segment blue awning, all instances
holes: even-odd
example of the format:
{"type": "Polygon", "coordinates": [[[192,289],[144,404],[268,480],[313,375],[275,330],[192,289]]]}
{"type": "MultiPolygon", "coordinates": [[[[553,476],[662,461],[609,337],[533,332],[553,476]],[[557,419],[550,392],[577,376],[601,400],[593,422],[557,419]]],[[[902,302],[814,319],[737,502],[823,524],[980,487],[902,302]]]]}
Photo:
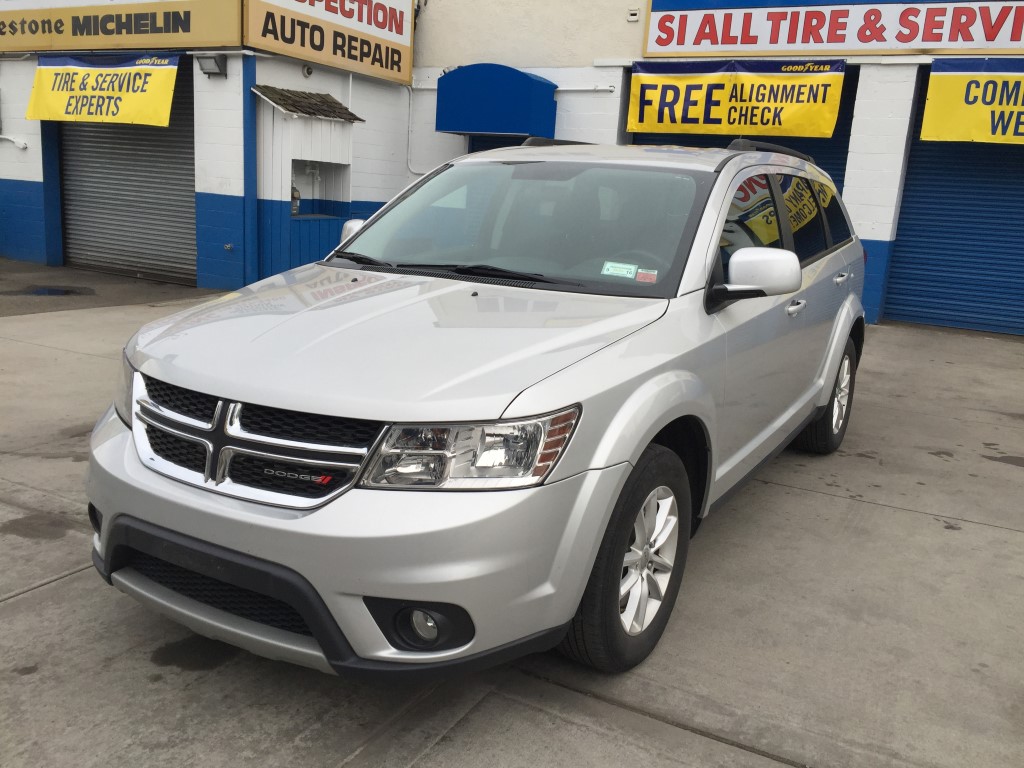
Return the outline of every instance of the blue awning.
{"type": "Polygon", "coordinates": [[[439,79],[436,117],[436,130],[440,132],[467,134],[502,134],[554,138],[556,106],[554,95],[557,85],[549,80],[502,65],[483,63],[459,67],[446,73],[439,79]]]}

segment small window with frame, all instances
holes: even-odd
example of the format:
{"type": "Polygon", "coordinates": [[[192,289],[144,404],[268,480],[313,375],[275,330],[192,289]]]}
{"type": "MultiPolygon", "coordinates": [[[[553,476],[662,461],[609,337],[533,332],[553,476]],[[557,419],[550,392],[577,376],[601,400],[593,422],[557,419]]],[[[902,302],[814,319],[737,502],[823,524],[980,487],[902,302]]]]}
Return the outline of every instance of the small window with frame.
{"type": "Polygon", "coordinates": [[[852,239],[852,232],[848,221],[840,203],[837,193],[832,186],[821,182],[813,181],[812,186],[816,194],[819,205],[823,212],[828,225],[832,246],[843,244],[852,239]]]}
{"type": "Polygon", "coordinates": [[[778,175],[778,181],[792,235],[793,249],[799,258],[802,266],[815,260],[828,249],[828,244],[823,216],[809,180],[801,177],[789,175],[778,175]]]}

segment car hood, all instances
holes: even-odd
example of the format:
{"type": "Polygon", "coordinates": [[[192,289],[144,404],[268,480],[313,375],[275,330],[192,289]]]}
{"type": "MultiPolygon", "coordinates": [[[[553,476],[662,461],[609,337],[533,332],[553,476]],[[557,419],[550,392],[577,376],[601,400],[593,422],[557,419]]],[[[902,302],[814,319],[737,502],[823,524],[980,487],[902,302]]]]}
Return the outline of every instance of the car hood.
{"type": "Polygon", "coordinates": [[[287,272],[143,327],[129,351],[129,359],[145,374],[191,389],[233,399],[294,410],[388,421],[468,420],[497,418],[522,390],[658,319],[666,310],[667,300],[602,296],[522,288],[441,278],[389,274],[313,264],[287,272]]]}

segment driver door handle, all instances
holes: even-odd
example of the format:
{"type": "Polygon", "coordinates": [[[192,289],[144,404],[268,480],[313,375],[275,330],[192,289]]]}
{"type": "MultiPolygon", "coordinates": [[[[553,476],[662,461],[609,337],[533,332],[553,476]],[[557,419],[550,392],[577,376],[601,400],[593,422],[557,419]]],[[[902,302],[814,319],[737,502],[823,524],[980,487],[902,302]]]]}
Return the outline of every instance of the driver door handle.
{"type": "Polygon", "coordinates": [[[838,286],[842,285],[846,282],[852,277],[852,273],[842,272],[835,276],[834,283],[838,286]]]}
{"type": "Polygon", "coordinates": [[[805,300],[794,300],[787,306],[786,311],[789,316],[794,317],[798,315],[803,310],[807,303],[805,300]]]}

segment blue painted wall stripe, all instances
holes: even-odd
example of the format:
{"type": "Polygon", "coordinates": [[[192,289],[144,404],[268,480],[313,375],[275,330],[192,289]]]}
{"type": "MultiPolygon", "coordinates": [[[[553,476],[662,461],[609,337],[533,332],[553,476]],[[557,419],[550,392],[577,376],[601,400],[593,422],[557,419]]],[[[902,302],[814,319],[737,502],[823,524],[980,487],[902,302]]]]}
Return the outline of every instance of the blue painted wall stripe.
{"type": "Polygon", "coordinates": [[[63,239],[61,166],[61,135],[59,123],[43,120],[40,124],[40,135],[42,155],[43,185],[44,263],[50,266],[59,266],[64,264],[63,239]]]}
{"type": "Polygon", "coordinates": [[[256,84],[256,56],[245,54],[242,57],[242,79],[244,196],[244,268],[245,282],[250,283],[262,277],[258,249],[258,217],[257,162],[258,158],[257,135],[257,97],[251,90],[256,84]]]}
{"type": "Polygon", "coordinates": [[[44,264],[46,263],[46,232],[43,212],[45,195],[43,183],[4,179],[0,181],[0,256],[7,258],[44,264]]]}

